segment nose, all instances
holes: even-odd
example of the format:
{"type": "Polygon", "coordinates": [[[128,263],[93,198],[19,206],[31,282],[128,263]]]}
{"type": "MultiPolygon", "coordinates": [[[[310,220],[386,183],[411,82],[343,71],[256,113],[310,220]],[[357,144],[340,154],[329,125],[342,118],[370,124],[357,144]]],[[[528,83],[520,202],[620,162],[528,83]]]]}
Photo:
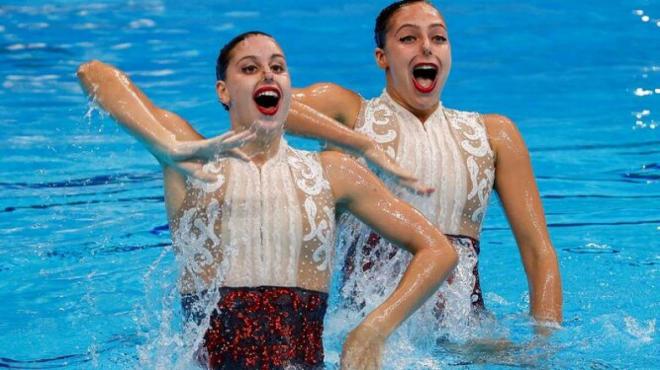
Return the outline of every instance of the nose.
{"type": "Polygon", "coordinates": [[[273,72],[269,69],[271,68],[268,68],[264,70],[264,80],[267,82],[272,82],[273,80],[273,72]]]}
{"type": "Polygon", "coordinates": [[[422,52],[424,56],[429,56],[432,54],[431,50],[431,46],[430,41],[429,39],[425,37],[423,41],[421,46],[422,48],[422,52]]]}

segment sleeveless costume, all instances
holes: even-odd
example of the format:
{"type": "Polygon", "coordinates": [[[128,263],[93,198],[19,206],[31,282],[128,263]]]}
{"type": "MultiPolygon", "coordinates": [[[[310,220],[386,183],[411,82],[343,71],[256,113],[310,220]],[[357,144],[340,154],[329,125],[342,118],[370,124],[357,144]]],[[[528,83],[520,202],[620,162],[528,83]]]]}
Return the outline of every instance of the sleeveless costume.
{"type": "MultiPolygon", "coordinates": [[[[396,102],[385,91],[378,97],[364,102],[354,129],[373,138],[387,154],[404,168],[413,172],[420,182],[435,189],[431,196],[418,196],[400,186],[396,180],[377,169],[375,171],[393,193],[419,210],[441,231],[445,234],[459,255],[458,266],[441,287],[436,297],[434,312],[440,331],[456,325],[457,320],[472,321],[484,307],[478,275],[479,236],[483,217],[494,182],[494,154],[490,147],[485,129],[479,114],[448,109],[440,105],[424,123],[396,102]]],[[[384,296],[391,292],[411,258],[409,253],[390,244],[350,214],[343,214],[339,221],[339,249],[346,253],[342,296],[349,307],[364,313],[371,309],[374,303],[354,298],[384,296]],[[385,271],[390,273],[383,277],[385,271]]]]}
{"type": "Polygon", "coordinates": [[[203,365],[213,369],[283,369],[293,366],[298,369],[315,369],[323,367],[323,347],[321,338],[334,245],[335,218],[334,199],[317,154],[293,149],[282,139],[276,155],[259,168],[254,163],[232,158],[224,158],[206,165],[206,170],[218,175],[218,181],[209,185],[191,180],[189,193],[173,227],[173,239],[181,269],[182,305],[188,320],[206,327],[199,358],[203,365]]]}

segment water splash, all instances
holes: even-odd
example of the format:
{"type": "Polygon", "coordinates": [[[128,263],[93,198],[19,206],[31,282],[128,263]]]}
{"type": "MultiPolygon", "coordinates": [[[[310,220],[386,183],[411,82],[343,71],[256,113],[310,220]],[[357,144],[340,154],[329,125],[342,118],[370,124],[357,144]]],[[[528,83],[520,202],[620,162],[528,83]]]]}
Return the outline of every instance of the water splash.
{"type": "Polygon", "coordinates": [[[629,316],[624,317],[625,328],[626,332],[634,338],[642,343],[651,343],[654,338],[656,323],[656,319],[649,320],[642,323],[633,317],[629,316]]]}

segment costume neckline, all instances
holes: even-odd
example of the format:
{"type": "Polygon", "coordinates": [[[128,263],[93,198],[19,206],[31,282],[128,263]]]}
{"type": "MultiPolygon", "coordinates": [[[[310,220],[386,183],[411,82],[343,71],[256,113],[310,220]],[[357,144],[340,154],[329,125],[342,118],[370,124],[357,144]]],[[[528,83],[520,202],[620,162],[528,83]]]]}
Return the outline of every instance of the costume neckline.
{"type": "Polygon", "coordinates": [[[277,164],[284,161],[286,157],[287,150],[289,146],[283,135],[279,140],[280,140],[278,149],[276,153],[271,157],[266,160],[259,167],[252,159],[248,162],[250,166],[260,171],[272,165],[277,164]]]}
{"type": "Polygon", "coordinates": [[[439,103],[435,110],[431,113],[425,122],[423,122],[416,116],[411,112],[399,103],[387,92],[387,88],[384,88],[381,97],[383,99],[393,107],[395,111],[406,118],[406,120],[411,120],[419,124],[424,128],[426,123],[434,121],[436,116],[444,111],[444,107],[442,101],[439,101],[439,103]]]}

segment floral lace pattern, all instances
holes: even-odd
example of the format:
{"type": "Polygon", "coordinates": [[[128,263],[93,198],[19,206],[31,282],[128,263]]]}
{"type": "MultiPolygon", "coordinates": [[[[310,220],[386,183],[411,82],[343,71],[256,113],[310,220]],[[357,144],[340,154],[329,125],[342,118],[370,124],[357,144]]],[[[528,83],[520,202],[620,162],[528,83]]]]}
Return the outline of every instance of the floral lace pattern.
{"type": "Polygon", "coordinates": [[[470,217],[472,222],[480,224],[484,216],[488,201],[489,196],[494,183],[494,157],[489,145],[487,134],[478,114],[469,112],[462,112],[454,110],[448,110],[447,114],[453,127],[465,137],[461,142],[461,147],[468,153],[467,162],[467,166],[470,176],[472,187],[467,196],[468,201],[473,200],[476,195],[478,204],[470,217]],[[485,162],[486,165],[479,166],[479,161],[485,162]]]}
{"type": "Polygon", "coordinates": [[[390,190],[423,212],[430,220],[444,231],[453,234],[468,235],[477,239],[494,181],[494,155],[490,147],[484,125],[479,114],[448,109],[440,104],[437,110],[423,123],[389,96],[384,90],[380,97],[363,102],[363,113],[359,118],[355,129],[373,138],[388,155],[413,172],[416,177],[425,184],[436,188],[436,192],[429,198],[414,195],[407,192],[395,181],[384,179],[390,190]]]}
{"type": "MultiPolygon", "coordinates": [[[[317,154],[292,149],[282,139],[277,154],[259,168],[254,163],[232,158],[223,158],[216,162],[205,165],[205,170],[218,175],[218,181],[209,184],[194,180],[189,181],[190,192],[186,208],[182,212],[172,232],[178,256],[188,280],[197,280],[200,275],[208,287],[211,282],[227,286],[310,286],[321,290],[327,283],[334,247],[334,198],[317,154]],[[309,273],[304,266],[310,265],[319,273],[309,273]],[[304,270],[304,281],[300,281],[300,272],[304,270]]],[[[201,283],[194,281],[194,289],[199,290],[201,283]]]]}
{"type": "Polygon", "coordinates": [[[334,219],[334,201],[328,198],[331,190],[330,185],[323,175],[323,170],[317,155],[312,153],[292,150],[288,158],[288,162],[297,178],[296,183],[298,187],[306,196],[304,203],[304,208],[309,226],[309,231],[303,235],[303,241],[308,242],[316,239],[318,246],[313,253],[313,261],[317,264],[316,268],[320,271],[326,271],[331,260],[334,243],[335,224],[334,219]],[[322,204],[320,212],[318,204],[322,204]]]}

